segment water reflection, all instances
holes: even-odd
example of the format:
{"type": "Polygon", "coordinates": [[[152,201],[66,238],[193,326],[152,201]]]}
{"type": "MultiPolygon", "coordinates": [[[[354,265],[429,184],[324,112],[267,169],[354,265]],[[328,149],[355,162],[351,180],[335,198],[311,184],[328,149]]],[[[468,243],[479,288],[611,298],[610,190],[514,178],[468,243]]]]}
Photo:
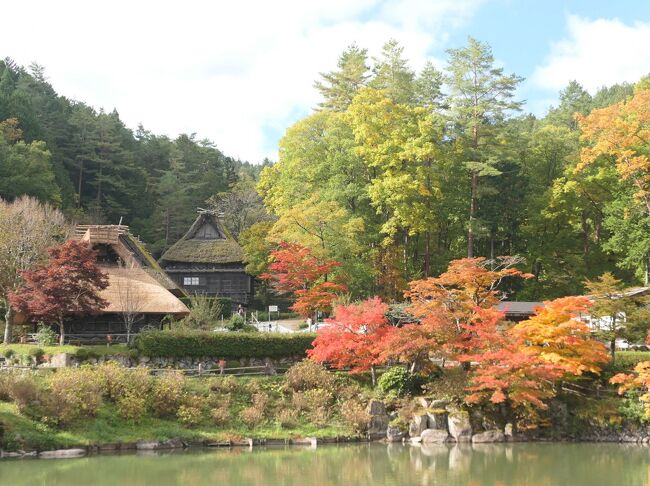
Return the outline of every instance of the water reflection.
{"type": "Polygon", "coordinates": [[[69,460],[29,460],[0,462],[0,484],[23,485],[116,485],[125,486],[154,485],[158,486],[219,484],[228,485],[386,485],[517,485],[522,484],[538,486],[569,484],[577,486],[618,485],[650,485],[650,448],[634,445],[604,444],[524,444],[436,445],[367,444],[348,446],[324,446],[316,448],[272,448],[244,449],[111,455],[69,460]]]}

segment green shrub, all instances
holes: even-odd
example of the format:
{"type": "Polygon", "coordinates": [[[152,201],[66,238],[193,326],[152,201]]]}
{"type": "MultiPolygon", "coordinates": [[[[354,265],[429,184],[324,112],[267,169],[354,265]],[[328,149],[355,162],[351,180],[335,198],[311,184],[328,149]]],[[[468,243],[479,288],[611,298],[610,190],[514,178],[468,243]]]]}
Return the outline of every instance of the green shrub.
{"type": "Polygon", "coordinates": [[[129,422],[136,423],[140,422],[146,413],[147,409],[147,401],[145,396],[139,396],[132,394],[128,394],[120,397],[116,402],[117,411],[120,416],[121,417],[129,422]]]}
{"type": "Polygon", "coordinates": [[[172,417],[176,415],[183,399],[186,385],[184,375],[179,372],[167,373],[153,380],[150,396],[150,401],[153,412],[160,417],[172,417]]]}
{"type": "Polygon", "coordinates": [[[15,355],[15,351],[13,349],[9,348],[9,349],[4,350],[3,355],[7,360],[9,360],[15,355]]]}
{"type": "Polygon", "coordinates": [[[229,319],[232,314],[232,301],[230,298],[201,296],[191,296],[189,297],[182,297],[180,300],[187,305],[191,313],[195,313],[192,318],[195,322],[201,319],[205,325],[209,325],[214,327],[223,315],[223,319],[229,319]]]}
{"type": "Polygon", "coordinates": [[[48,415],[56,418],[58,423],[69,423],[80,417],[94,417],[102,403],[102,397],[104,389],[104,384],[100,376],[91,368],[83,367],[78,369],[68,368],[59,369],[50,379],[50,394],[51,403],[48,409],[48,415]]]}
{"type": "Polygon", "coordinates": [[[231,311],[232,303],[230,299],[216,298],[199,295],[183,299],[191,312],[185,317],[177,323],[181,328],[199,330],[210,330],[217,326],[222,317],[227,318],[231,315],[231,311]]]}
{"type": "Polygon", "coordinates": [[[149,372],[146,368],[140,368],[133,370],[129,370],[114,362],[106,362],[94,368],[97,375],[103,384],[107,397],[116,403],[122,398],[126,396],[135,396],[146,397],[149,393],[152,381],[149,372]]]}
{"type": "Polygon", "coordinates": [[[84,348],[80,348],[75,351],[74,355],[77,360],[81,362],[86,361],[88,358],[88,350],[84,348]]]}
{"type": "Polygon", "coordinates": [[[605,367],[605,371],[610,373],[627,372],[633,369],[639,362],[650,361],[650,351],[624,351],[615,353],[616,358],[614,364],[610,364],[605,367]]]}
{"type": "Polygon", "coordinates": [[[386,395],[392,395],[400,397],[415,392],[418,385],[417,379],[403,367],[396,366],[389,369],[380,376],[377,383],[378,389],[386,395]]]}
{"type": "Polygon", "coordinates": [[[34,337],[36,342],[41,346],[54,346],[57,342],[57,335],[51,326],[40,323],[37,332],[34,337]]]}
{"type": "Polygon", "coordinates": [[[305,359],[289,368],[285,376],[285,380],[288,387],[294,391],[303,391],[318,388],[332,389],[334,386],[334,378],[323,366],[308,359],[305,359]]]}
{"type": "Polygon", "coordinates": [[[203,419],[203,412],[201,408],[195,405],[189,404],[185,404],[180,406],[177,412],[177,418],[183,425],[188,426],[194,426],[199,424],[203,419]]]}
{"type": "Polygon", "coordinates": [[[240,386],[239,382],[235,376],[230,375],[228,376],[223,376],[215,377],[210,379],[209,387],[211,391],[223,393],[229,393],[238,391],[240,386]]]}
{"type": "Polygon", "coordinates": [[[36,365],[42,362],[43,357],[45,354],[44,350],[39,347],[34,347],[29,350],[29,354],[33,359],[36,365]]]}
{"type": "Polygon", "coordinates": [[[276,358],[298,356],[304,356],[315,338],[314,334],[249,333],[241,332],[236,333],[218,332],[182,331],[147,331],[139,334],[135,337],[133,345],[141,355],[152,357],[190,357],[241,358],[262,358],[267,357],[276,358]]]}

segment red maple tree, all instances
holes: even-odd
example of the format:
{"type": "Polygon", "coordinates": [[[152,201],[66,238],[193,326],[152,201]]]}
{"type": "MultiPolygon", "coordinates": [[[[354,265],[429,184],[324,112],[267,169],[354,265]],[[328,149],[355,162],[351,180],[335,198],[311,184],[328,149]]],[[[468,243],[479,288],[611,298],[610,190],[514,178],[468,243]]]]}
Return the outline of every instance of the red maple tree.
{"type": "Polygon", "coordinates": [[[268,281],[273,289],[280,294],[289,293],[293,294],[295,301],[291,308],[303,317],[310,317],[318,311],[325,312],[331,310],[332,303],[338,294],[347,290],[345,285],[327,280],[328,276],[334,268],[341,266],[340,262],[333,260],[322,260],[313,255],[310,249],[302,245],[295,243],[281,242],[279,247],[271,252],[272,262],[269,266],[269,272],[260,275],[260,279],[268,281]]]}
{"type": "Polygon", "coordinates": [[[386,316],[388,305],[382,302],[378,296],[359,303],[343,306],[337,306],[334,310],[334,317],[326,320],[328,326],[319,330],[313,344],[313,349],[308,351],[309,358],[319,362],[326,362],[338,369],[349,368],[352,373],[374,370],[374,366],[384,362],[382,343],[398,328],[392,327],[386,316]]]}
{"type": "Polygon", "coordinates": [[[57,324],[60,329],[60,344],[64,345],[65,333],[64,325],[66,317],[90,315],[97,313],[109,303],[99,296],[99,291],[108,287],[108,278],[96,264],[96,253],[90,246],[82,242],[71,240],[48,249],[49,261],[34,271],[25,271],[21,275],[25,283],[20,289],[9,295],[10,303],[18,310],[37,320],[50,324],[57,324]]]}

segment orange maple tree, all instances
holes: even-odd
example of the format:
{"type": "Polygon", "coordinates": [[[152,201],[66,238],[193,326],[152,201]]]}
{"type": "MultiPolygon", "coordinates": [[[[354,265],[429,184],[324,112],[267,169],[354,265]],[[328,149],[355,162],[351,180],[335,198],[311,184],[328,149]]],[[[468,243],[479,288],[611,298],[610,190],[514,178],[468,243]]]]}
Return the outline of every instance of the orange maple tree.
{"type": "Polygon", "coordinates": [[[529,278],[530,275],[522,272],[514,266],[522,261],[515,257],[500,257],[494,261],[480,257],[455,260],[450,263],[447,271],[439,276],[411,282],[409,291],[405,294],[410,300],[409,312],[420,321],[420,331],[428,335],[435,335],[439,346],[438,353],[450,357],[465,352],[477,336],[472,330],[475,320],[477,309],[493,307],[505,297],[499,286],[505,278],[529,278]]]}
{"type": "Polygon", "coordinates": [[[601,156],[610,156],[615,159],[617,170],[623,179],[631,182],[636,188],[635,197],[644,204],[646,212],[650,217],[650,89],[638,89],[631,98],[601,109],[596,109],[586,116],[577,115],[580,128],[582,132],[581,138],[587,145],[581,150],[580,161],[577,170],[581,170],[594,162],[601,156]]]}
{"type": "Polygon", "coordinates": [[[383,344],[389,335],[395,332],[397,328],[392,326],[386,316],[388,305],[382,302],[378,296],[359,303],[343,306],[337,306],[334,310],[334,317],[326,320],[327,326],[319,330],[313,344],[313,349],[308,351],[309,357],[318,362],[326,362],[335,368],[348,368],[354,373],[371,370],[377,365],[383,363],[383,344]]]}
{"type": "Polygon", "coordinates": [[[544,401],[555,396],[555,383],[559,380],[581,375],[587,372],[599,374],[600,365],[608,361],[607,349],[603,344],[591,338],[589,328],[577,318],[588,309],[589,301],[586,297],[566,297],[543,303],[543,307],[536,309],[536,315],[515,325],[504,333],[498,331],[499,315],[493,310],[477,310],[482,330],[480,338],[474,341],[478,347],[473,352],[459,358],[477,363],[471,377],[470,394],[465,398],[468,403],[478,403],[486,400],[496,404],[507,402],[522,418],[531,421],[537,417],[537,410],[548,408],[544,401]]]}
{"type": "Polygon", "coordinates": [[[632,373],[620,373],[614,376],[610,379],[610,383],[620,385],[617,392],[622,395],[631,390],[637,390],[641,391],[640,400],[644,405],[645,417],[650,420],[650,361],[638,362],[632,373]]]}
{"type": "Polygon", "coordinates": [[[333,260],[322,260],[313,255],[310,249],[302,245],[295,243],[282,242],[270,255],[272,261],[269,266],[269,272],[259,275],[261,279],[270,282],[271,287],[278,293],[292,293],[295,301],[291,308],[303,317],[310,317],[318,311],[325,312],[331,310],[332,303],[339,293],[347,291],[347,287],[339,283],[327,281],[328,275],[335,268],[341,266],[340,262],[333,260]]]}

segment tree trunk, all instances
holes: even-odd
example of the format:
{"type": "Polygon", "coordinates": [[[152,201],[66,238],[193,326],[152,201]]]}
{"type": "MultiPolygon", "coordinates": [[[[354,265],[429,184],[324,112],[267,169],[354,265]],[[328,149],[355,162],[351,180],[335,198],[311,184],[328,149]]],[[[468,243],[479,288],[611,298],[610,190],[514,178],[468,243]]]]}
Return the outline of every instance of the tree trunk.
{"type": "Polygon", "coordinates": [[[478,175],[476,172],[472,172],[471,187],[470,214],[469,220],[468,237],[468,258],[474,258],[474,228],[473,228],[475,219],[477,198],[478,186],[478,175]]]}
{"type": "Polygon", "coordinates": [[[429,278],[430,270],[430,260],[431,246],[430,241],[431,239],[430,232],[427,231],[425,234],[425,248],[424,271],[424,276],[429,278]]]}
{"type": "Polygon", "coordinates": [[[616,340],[614,337],[610,342],[610,346],[611,362],[613,366],[615,363],[615,356],[616,344],[616,340]]]}
{"type": "Polygon", "coordinates": [[[371,373],[371,377],[373,389],[376,385],[376,370],[374,364],[370,369],[371,373]]]}
{"type": "Polygon", "coordinates": [[[4,344],[10,344],[12,340],[13,336],[13,330],[14,320],[15,314],[11,306],[7,300],[6,303],[5,324],[4,338],[3,340],[4,344]]]}
{"type": "Polygon", "coordinates": [[[65,330],[64,325],[64,321],[62,318],[59,320],[60,332],[59,345],[62,346],[64,345],[65,337],[65,330]]]}

